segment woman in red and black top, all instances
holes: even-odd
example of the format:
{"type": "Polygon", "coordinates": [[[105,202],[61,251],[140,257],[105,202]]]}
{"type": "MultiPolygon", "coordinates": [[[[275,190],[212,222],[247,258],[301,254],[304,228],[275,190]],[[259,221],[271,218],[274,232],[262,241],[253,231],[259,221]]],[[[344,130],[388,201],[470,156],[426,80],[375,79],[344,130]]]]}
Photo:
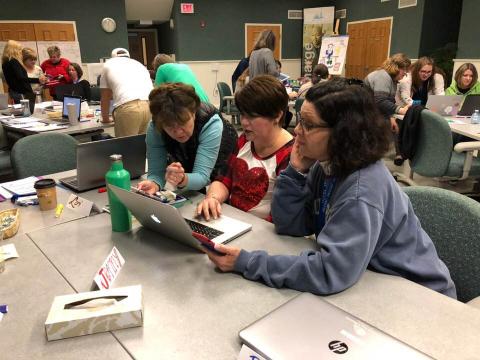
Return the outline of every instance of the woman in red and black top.
{"type": "Polygon", "coordinates": [[[288,165],[290,153],[293,145],[293,136],[281,127],[282,125],[288,105],[288,96],[284,87],[279,80],[269,75],[261,75],[253,79],[241,90],[235,94],[235,103],[241,114],[241,123],[244,131],[237,142],[237,151],[230,158],[228,164],[229,168],[226,175],[218,178],[210,186],[204,200],[198,205],[197,210],[198,215],[203,215],[208,221],[211,217],[216,218],[221,214],[221,204],[226,201],[231,205],[265,219],[271,222],[270,205],[275,181],[280,172],[288,165]]]}
{"type": "Polygon", "coordinates": [[[56,100],[56,95],[55,91],[57,86],[63,84],[72,83],[72,81],[68,69],[69,69],[70,61],[66,59],[61,57],[60,49],[56,46],[50,46],[47,50],[49,57],[50,58],[42,62],[41,67],[43,71],[49,79],[48,85],[50,94],[56,100]]]}

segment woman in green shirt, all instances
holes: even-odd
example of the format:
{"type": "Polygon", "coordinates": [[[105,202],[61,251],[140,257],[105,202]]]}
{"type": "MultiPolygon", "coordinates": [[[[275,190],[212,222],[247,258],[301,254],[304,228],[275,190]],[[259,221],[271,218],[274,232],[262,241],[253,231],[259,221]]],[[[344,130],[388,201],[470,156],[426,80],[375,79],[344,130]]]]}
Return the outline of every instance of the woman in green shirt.
{"type": "Polygon", "coordinates": [[[456,72],[454,78],[450,87],[446,89],[445,94],[448,95],[465,95],[463,96],[471,95],[480,94],[480,82],[478,82],[478,73],[476,68],[473,64],[469,63],[465,63],[459,67],[456,72]]]}

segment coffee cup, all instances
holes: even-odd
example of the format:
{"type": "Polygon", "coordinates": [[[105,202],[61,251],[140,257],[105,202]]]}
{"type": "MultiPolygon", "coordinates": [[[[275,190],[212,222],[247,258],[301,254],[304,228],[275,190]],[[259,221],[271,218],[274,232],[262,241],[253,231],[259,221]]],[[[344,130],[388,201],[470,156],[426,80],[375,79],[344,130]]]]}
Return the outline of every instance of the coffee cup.
{"type": "Polygon", "coordinates": [[[77,125],[78,123],[78,115],[77,108],[76,104],[70,103],[69,103],[65,106],[67,106],[67,110],[69,122],[72,125],[77,125]]]}
{"type": "Polygon", "coordinates": [[[40,208],[41,211],[46,211],[55,209],[57,205],[56,185],[55,180],[51,179],[42,179],[35,182],[34,187],[36,190],[40,208]]]}

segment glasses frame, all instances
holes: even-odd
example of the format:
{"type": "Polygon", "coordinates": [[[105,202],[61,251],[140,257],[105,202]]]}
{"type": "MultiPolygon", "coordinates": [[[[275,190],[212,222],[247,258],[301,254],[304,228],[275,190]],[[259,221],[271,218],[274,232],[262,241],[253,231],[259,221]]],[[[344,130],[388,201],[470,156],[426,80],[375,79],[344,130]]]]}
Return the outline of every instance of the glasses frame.
{"type": "Polygon", "coordinates": [[[303,119],[302,118],[300,113],[298,113],[297,116],[297,124],[300,125],[301,128],[303,132],[308,133],[315,129],[331,129],[331,126],[327,125],[314,124],[310,124],[306,127],[305,128],[305,123],[303,119]]]}

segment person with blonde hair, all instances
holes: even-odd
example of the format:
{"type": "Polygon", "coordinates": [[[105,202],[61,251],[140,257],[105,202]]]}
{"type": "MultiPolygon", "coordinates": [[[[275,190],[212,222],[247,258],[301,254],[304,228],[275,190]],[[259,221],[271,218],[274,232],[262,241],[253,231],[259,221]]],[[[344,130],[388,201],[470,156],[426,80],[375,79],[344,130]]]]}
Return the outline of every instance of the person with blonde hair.
{"type": "Polygon", "coordinates": [[[364,81],[365,85],[373,91],[375,102],[385,120],[389,123],[395,138],[396,154],[394,162],[397,166],[402,165],[404,160],[400,154],[397,137],[400,129],[394,114],[405,115],[410,105],[401,106],[396,104],[395,98],[397,91],[397,85],[400,80],[404,78],[411,64],[410,60],[404,53],[399,53],[393,55],[385,60],[380,68],[368,74],[364,81]]]}
{"type": "Polygon", "coordinates": [[[48,85],[50,94],[56,100],[56,95],[55,91],[57,86],[63,84],[72,83],[68,70],[71,61],[61,57],[61,52],[58,46],[54,45],[47,48],[47,52],[50,58],[41,63],[41,67],[44,72],[49,79],[48,85]]]}
{"type": "Polygon", "coordinates": [[[29,78],[26,70],[22,63],[23,63],[22,54],[22,44],[13,40],[9,40],[6,45],[2,57],[2,68],[5,79],[9,88],[9,96],[13,99],[15,103],[19,103],[22,98],[30,100],[30,111],[33,112],[35,101],[35,95],[30,84],[33,83],[40,83],[44,79],[34,78],[29,78]]]}
{"type": "Polygon", "coordinates": [[[446,95],[465,95],[463,96],[471,95],[480,94],[480,82],[478,82],[478,73],[476,67],[471,63],[463,63],[457,70],[450,86],[446,91],[446,95]]]}
{"type": "MultiPolygon", "coordinates": [[[[22,49],[22,58],[23,64],[27,72],[28,78],[40,79],[40,77],[45,83],[46,79],[41,68],[41,67],[36,64],[38,58],[35,50],[31,48],[26,47],[22,49]]],[[[41,93],[42,87],[40,82],[38,83],[32,83],[31,86],[35,94],[41,93]]]]}
{"type": "Polygon", "coordinates": [[[271,30],[265,30],[261,32],[253,50],[250,55],[249,66],[250,80],[259,75],[271,75],[275,77],[279,76],[278,68],[275,60],[273,51],[275,50],[276,44],[276,38],[274,34],[271,30]]]}
{"type": "Polygon", "coordinates": [[[176,63],[169,55],[163,54],[157,54],[152,63],[154,71],[156,72],[154,86],[158,86],[165,83],[182,83],[190,85],[194,87],[197,94],[202,102],[208,103],[209,99],[204,89],[189,66],[185,64],[176,63]]]}
{"type": "Polygon", "coordinates": [[[412,65],[411,70],[404,78],[399,81],[397,91],[397,95],[399,102],[402,106],[410,105],[415,101],[419,101],[422,105],[426,105],[428,99],[428,95],[445,95],[444,83],[444,79],[442,75],[438,73],[438,69],[435,65],[433,59],[429,57],[421,57],[412,65]]]}

